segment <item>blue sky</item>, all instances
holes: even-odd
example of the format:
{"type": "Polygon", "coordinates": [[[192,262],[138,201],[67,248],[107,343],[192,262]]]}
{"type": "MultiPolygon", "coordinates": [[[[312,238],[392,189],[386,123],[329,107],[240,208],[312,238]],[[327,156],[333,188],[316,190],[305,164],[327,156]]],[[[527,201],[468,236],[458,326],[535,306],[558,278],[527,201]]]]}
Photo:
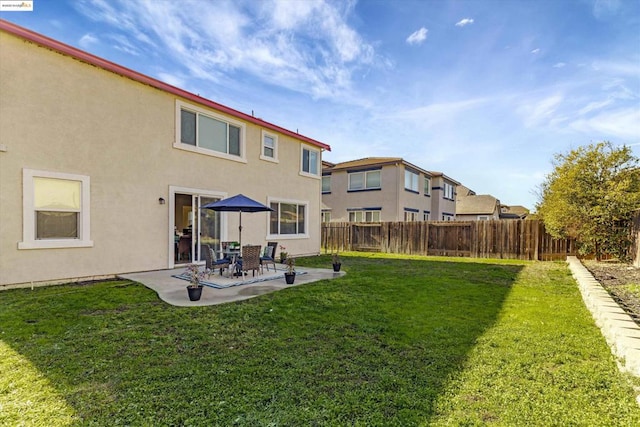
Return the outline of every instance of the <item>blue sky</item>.
{"type": "Polygon", "coordinates": [[[248,0],[220,1],[196,0],[34,0],[34,12],[2,12],[0,17],[207,98],[327,143],[333,148],[323,159],[338,162],[369,156],[400,157],[422,168],[443,172],[481,194],[492,194],[507,204],[535,207],[535,189],[550,171],[553,154],[602,140],[631,146],[636,156],[640,155],[640,0],[618,0],[382,1],[248,0]]]}

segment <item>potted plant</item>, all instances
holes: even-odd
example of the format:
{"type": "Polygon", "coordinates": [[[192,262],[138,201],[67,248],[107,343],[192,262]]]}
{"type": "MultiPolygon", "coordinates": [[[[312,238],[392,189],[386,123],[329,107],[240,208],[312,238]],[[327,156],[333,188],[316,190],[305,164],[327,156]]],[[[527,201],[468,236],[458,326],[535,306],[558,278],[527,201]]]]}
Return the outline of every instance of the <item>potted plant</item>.
{"type": "Polygon", "coordinates": [[[284,264],[286,262],[288,254],[286,251],[285,253],[286,247],[280,245],[280,263],[284,264]]]}
{"type": "Polygon", "coordinates": [[[341,267],[341,263],[340,258],[338,253],[336,253],[332,254],[333,271],[335,272],[339,272],[341,267]]]}
{"type": "Polygon", "coordinates": [[[287,270],[285,273],[285,280],[287,284],[293,284],[295,280],[296,273],[294,267],[295,263],[295,259],[292,257],[287,257],[286,260],[287,270]]]}
{"type": "Polygon", "coordinates": [[[188,278],[190,283],[187,287],[187,289],[190,301],[198,301],[201,297],[203,285],[200,283],[204,278],[206,271],[200,271],[199,266],[194,263],[188,265],[185,271],[185,274],[188,278]]]}

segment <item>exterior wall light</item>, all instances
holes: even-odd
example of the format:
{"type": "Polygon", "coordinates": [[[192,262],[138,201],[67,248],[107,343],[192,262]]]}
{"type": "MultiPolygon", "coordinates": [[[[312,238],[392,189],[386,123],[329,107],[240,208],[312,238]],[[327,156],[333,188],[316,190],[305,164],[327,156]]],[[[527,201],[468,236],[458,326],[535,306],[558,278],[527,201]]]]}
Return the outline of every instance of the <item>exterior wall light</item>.
{"type": "Polygon", "coordinates": [[[161,196],[158,200],[158,201],[160,205],[164,205],[166,202],[164,198],[162,197],[161,196]]]}

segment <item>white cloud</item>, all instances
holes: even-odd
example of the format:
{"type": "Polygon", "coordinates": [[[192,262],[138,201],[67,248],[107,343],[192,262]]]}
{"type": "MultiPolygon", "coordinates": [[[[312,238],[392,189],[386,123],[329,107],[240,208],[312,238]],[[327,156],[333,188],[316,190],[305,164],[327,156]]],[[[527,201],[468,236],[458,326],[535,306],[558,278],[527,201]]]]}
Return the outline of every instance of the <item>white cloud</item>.
{"type": "Polygon", "coordinates": [[[173,75],[175,74],[164,73],[166,72],[161,72],[157,74],[157,78],[162,81],[173,86],[184,88],[186,83],[186,82],[183,78],[173,75]]]}
{"type": "Polygon", "coordinates": [[[219,83],[233,72],[242,72],[264,82],[321,98],[358,99],[350,94],[353,76],[370,67],[384,66],[386,60],[377,56],[374,49],[347,21],[355,6],[353,1],[333,3],[322,0],[295,1],[275,0],[260,2],[257,8],[253,2],[237,1],[204,2],[196,0],[185,0],[178,2],[107,0],[84,0],[77,5],[79,11],[94,20],[110,24],[114,31],[119,31],[118,49],[134,54],[142,53],[124,40],[140,40],[147,48],[144,54],[156,57],[165,56],[187,68],[191,76],[219,83]]]}
{"type": "Polygon", "coordinates": [[[406,40],[407,43],[411,45],[420,44],[424,42],[425,39],[426,41],[428,30],[423,27],[411,34],[406,40]]]}
{"type": "Polygon", "coordinates": [[[620,8],[621,4],[620,0],[595,0],[593,3],[593,14],[596,18],[600,19],[604,19],[615,16],[618,12],[620,8]]]}
{"type": "Polygon", "coordinates": [[[98,38],[92,34],[88,33],[81,37],[79,41],[78,42],[79,46],[83,48],[83,49],[87,49],[91,47],[93,45],[99,42],[98,38]]]}
{"type": "Polygon", "coordinates": [[[461,27],[465,27],[463,26],[469,25],[474,23],[474,19],[470,18],[464,18],[456,23],[455,25],[461,27]]]}
{"type": "Polygon", "coordinates": [[[605,139],[618,138],[624,141],[630,141],[637,142],[640,138],[640,110],[633,108],[627,108],[602,113],[589,118],[576,120],[571,123],[571,127],[579,132],[587,134],[594,140],[605,139]]]}
{"type": "Polygon", "coordinates": [[[578,111],[579,116],[580,115],[585,115],[593,111],[599,110],[612,104],[613,104],[613,100],[612,99],[608,99],[608,100],[597,102],[592,102],[587,105],[578,111]]]}
{"type": "Polygon", "coordinates": [[[555,68],[564,68],[566,65],[567,64],[563,62],[559,62],[555,64],[552,66],[555,68]]]}
{"type": "Polygon", "coordinates": [[[533,54],[538,54],[541,50],[538,48],[534,49],[530,52],[533,54]]]}
{"type": "Polygon", "coordinates": [[[563,95],[559,94],[553,94],[555,95],[548,96],[536,102],[528,102],[519,106],[516,111],[518,112],[523,119],[525,126],[532,127],[548,124],[555,119],[554,114],[564,99],[563,95]]]}
{"type": "Polygon", "coordinates": [[[113,47],[116,49],[134,56],[140,56],[140,50],[132,43],[129,40],[126,36],[117,34],[111,34],[107,37],[114,42],[113,47]]]}
{"type": "Polygon", "coordinates": [[[384,117],[394,120],[405,120],[413,122],[418,126],[425,127],[430,127],[441,122],[453,120],[460,114],[471,109],[477,108],[485,104],[490,101],[485,98],[478,98],[460,101],[444,103],[438,103],[407,110],[402,110],[384,117]]]}

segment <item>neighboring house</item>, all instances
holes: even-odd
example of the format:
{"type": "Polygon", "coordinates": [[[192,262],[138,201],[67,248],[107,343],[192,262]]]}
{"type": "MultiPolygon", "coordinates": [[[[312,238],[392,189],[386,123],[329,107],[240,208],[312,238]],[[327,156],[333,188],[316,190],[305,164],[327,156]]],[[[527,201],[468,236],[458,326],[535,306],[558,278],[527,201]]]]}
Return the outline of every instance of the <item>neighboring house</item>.
{"type": "Polygon", "coordinates": [[[525,219],[530,213],[529,209],[523,206],[517,205],[512,206],[506,205],[501,205],[500,218],[503,219],[525,219]]]}
{"type": "Polygon", "coordinates": [[[346,222],[414,221],[433,220],[440,220],[449,215],[453,218],[455,214],[455,187],[458,183],[440,173],[431,172],[418,167],[400,158],[391,157],[383,158],[371,157],[334,164],[324,161],[322,179],[323,221],[346,222]]]}
{"type": "Polygon", "coordinates": [[[463,197],[476,195],[476,192],[463,185],[458,185],[456,188],[456,193],[458,198],[463,197]]]}
{"type": "Polygon", "coordinates": [[[430,219],[435,220],[441,220],[450,221],[455,220],[457,200],[456,187],[461,184],[457,181],[440,172],[431,171],[432,177],[432,210],[430,219]]]}
{"type": "Polygon", "coordinates": [[[456,208],[456,221],[482,220],[496,220],[500,219],[500,201],[496,198],[490,195],[468,195],[470,196],[458,197],[456,208]]]}
{"type": "Polygon", "coordinates": [[[243,214],[242,243],[265,245],[267,241],[278,241],[292,255],[320,253],[321,169],[322,151],[331,149],[328,145],[216,103],[0,19],[0,286],[104,277],[122,273],[170,268],[200,257],[199,242],[219,247],[220,241],[238,240],[238,214],[198,210],[203,204],[240,193],[273,207],[276,212],[243,214]],[[178,257],[179,234],[191,235],[186,253],[178,257]]]}

